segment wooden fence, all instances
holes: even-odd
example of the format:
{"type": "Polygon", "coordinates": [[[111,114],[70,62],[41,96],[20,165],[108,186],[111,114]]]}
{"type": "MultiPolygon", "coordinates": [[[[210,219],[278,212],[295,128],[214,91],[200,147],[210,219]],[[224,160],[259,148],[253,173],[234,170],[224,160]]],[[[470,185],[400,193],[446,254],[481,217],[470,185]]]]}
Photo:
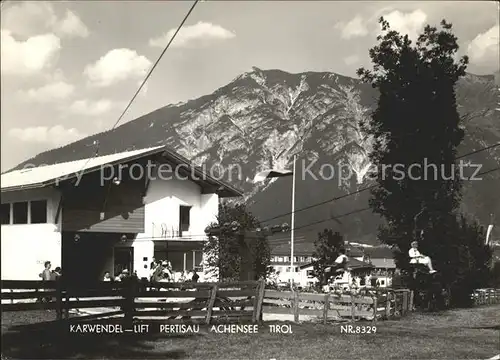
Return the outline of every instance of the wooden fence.
{"type": "MultiPolygon", "coordinates": [[[[94,315],[80,316],[74,319],[94,319],[120,316],[131,322],[134,318],[152,319],[159,318],[174,323],[210,323],[222,321],[248,321],[257,322],[274,315],[287,315],[292,320],[297,322],[306,318],[319,318],[325,323],[329,320],[347,319],[351,320],[364,319],[373,321],[404,316],[413,309],[413,292],[407,289],[373,289],[357,295],[346,295],[307,293],[285,291],[265,290],[265,281],[248,281],[228,283],[142,283],[134,281],[122,282],[100,282],[86,288],[77,288],[59,281],[2,281],[2,311],[13,311],[49,309],[56,310],[57,320],[69,319],[70,310],[79,309],[104,308],[94,315]]],[[[500,303],[500,289],[478,289],[472,295],[476,305],[496,304],[500,303]]]]}
{"type": "Polygon", "coordinates": [[[324,324],[329,320],[334,320],[349,319],[353,321],[357,319],[363,319],[375,321],[382,319],[405,316],[413,307],[412,302],[412,292],[407,289],[394,290],[390,289],[386,289],[381,291],[377,290],[364,295],[344,295],[305,293],[295,292],[284,292],[269,290],[265,291],[263,303],[263,310],[264,314],[270,314],[293,315],[293,321],[297,322],[301,320],[301,316],[306,317],[321,318],[324,324]]]}
{"type": "Polygon", "coordinates": [[[499,304],[500,302],[500,289],[489,288],[487,289],[477,289],[473,292],[472,296],[473,302],[474,300],[474,305],[478,306],[481,305],[486,305],[499,304]]]}
{"type": "Polygon", "coordinates": [[[114,316],[124,316],[125,320],[131,321],[135,318],[167,318],[170,322],[210,323],[219,321],[244,320],[255,322],[260,320],[265,283],[261,281],[250,281],[226,283],[142,283],[134,281],[120,282],[99,282],[83,289],[73,287],[60,281],[2,281],[2,311],[9,311],[52,309],[56,311],[57,320],[68,319],[70,310],[75,309],[104,308],[108,309],[97,314],[78,317],[80,319],[102,318],[114,316]]]}

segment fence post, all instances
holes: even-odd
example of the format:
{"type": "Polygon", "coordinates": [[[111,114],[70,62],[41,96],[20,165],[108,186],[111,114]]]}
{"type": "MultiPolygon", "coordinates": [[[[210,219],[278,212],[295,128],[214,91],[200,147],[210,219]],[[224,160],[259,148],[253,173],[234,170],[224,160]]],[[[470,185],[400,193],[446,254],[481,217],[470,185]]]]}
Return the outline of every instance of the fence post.
{"type": "Polygon", "coordinates": [[[373,321],[375,322],[377,321],[378,309],[378,301],[376,293],[374,297],[372,294],[373,303],[374,315],[373,321]]]}
{"type": "Polygon", "coordinates": [[[205,321],[207,325],[209,325],[211,321],[213,308],[215,303],[217,290],[218,290],[218,285],[216,284],[212,287],[209,302],[207,308],[207,312],[205,321]]]}
{"type": "MultiPolygon", "coordinates": [[[[394,314],[395,318],[398,312],[398,295],[399,297],[401,293],[396,291],[394,291],[394,314]]],[[[400,313],[401,315],[401,312],[400,313]]]]}
{"type": "Polygon", "coordinates": [[[64,303],[65,317],[67,319],[69,319],[70,303],[70,297],[69,293],[68,288],[69,287],[65,286],[65,305],[64,303]]]}
{"type": "Polygon", "coordinates": [[[414,299],[414,291],[412,290],[410,290],[409,299],[409,311],[413,311],[414,307],[414,303],[413,305],[414,299]]]}
{"type": "Polygon", "coordinates": [[[62,287],[61,280],[57,278],[56,283],[56,317],[58,321],[62,320],[63,310],[63,305],[62,298],[63,294],[62,293],[62,287]]]}
{"type": "Polygon", "coordinates": [[[354,297],[351,293],[350,297],[351,301],[351,317],[352,321],[355,321],[355,302],[354,297]]]}
{"type": "Polygon", "coordinates": [[[324,302],[323,315],[323,322],[326,326],[327,323],[329,307],[330,307],[330,295],[328,292],[325,296],[324,302]]]}
{"type": "Polygon", "coordinates": [[[405,316],[407,312],[408,300],[408,291],[405,289],[402,293],[402,301],[401,316],[405,316]]]}
{"type": "Polygon", "coordinates": [[[124,314],[126,327],[130,327],[133,326],[133,317],[135,309],[134,310],[135,296],[135,281],[129,278],[125,283],[124,289],[125,293],[124,306],[124,314]]]}
{"type": "Polygon", "coordinates": [[[391,292],[388,291],[386,294],[386,318],[389,319],[391,315],[391,292]]]}
{"type": "Polygon", "coordinates": [[[299,293],[297,290],[293,289],[293,300],[294,298],[293,304],[294,318],[294,322],[299,322],[299,293]]]}
{"type": "Polygon", "coordinates": [[[265,289],[265,280],[261,279],[258,283],[256,291],[256,295],[254,303],[253,320],[253,322],[257,322],[262,320],[262,306],[264,297],[265,289]]]}

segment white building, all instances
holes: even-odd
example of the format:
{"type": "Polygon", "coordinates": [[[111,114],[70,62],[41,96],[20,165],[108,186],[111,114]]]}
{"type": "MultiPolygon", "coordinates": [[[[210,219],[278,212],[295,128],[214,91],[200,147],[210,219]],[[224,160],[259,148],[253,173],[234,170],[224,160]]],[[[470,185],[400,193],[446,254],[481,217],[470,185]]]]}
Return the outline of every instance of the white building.
{"type": "Polygon", "coordinates": [[[2,279],[23,280],[37,280],[45,261],[51,261],[53,267],[61,266],[65,275],[82,281],[100,280],[105,270],[117,275],[124,268],[137,272],[138,277],[148,277],[150,264],[153,258],[170,260],[176,272],[200,267],[203,259],[202,248],[206,239],[205,228],[217,218],[219,198],[242,196],[241,192],[191,166],[189,161],[172,151],[160,146],[45,166],[13,171],[1,175],[1,221],[2,279]]]}

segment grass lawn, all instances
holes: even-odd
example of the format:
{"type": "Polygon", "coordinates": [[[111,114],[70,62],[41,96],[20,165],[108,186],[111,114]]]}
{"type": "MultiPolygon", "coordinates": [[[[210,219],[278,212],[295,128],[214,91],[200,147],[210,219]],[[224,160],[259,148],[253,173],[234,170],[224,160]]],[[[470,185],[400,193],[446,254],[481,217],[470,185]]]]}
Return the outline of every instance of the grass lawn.
{"type": "MultiPolygon", "coordinates": [[[[364,335],[341,334],[340,325],[291,324],[293,334],[270,334],[267,328],[268,322],[260,326],[260,334],[219,334],[205,332],[194,335],[180,335],[162,334],[145,336],[130,334],[123,334],[114,336],[70,334],[54,330],[51,325],[43,322],[52,320],[56,317],[53,311],[2,312],[2,359],[32,358],[117,359],[145,358],[164,359],[342,359],[487,359],[500,353],[500,305],[494,306],[455,310],[437,314],[414,314],[400,320],[376,322],[377,333],[364,335]]],[[[354,325],[374,325],[371,323],[358,323],[354,325]]]]}

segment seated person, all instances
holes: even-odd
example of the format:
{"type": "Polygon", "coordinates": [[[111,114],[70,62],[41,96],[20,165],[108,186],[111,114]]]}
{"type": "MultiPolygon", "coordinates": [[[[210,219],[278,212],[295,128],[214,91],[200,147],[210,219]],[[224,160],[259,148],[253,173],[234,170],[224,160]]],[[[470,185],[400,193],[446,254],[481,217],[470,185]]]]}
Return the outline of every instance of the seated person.
{"type": "Polygon", "coordinates": [[[429,257],[422,254],[418,251],[418,243],[419,242],[415,241],[411,243],[412,248],[409,250],[410,264],[422,264],[427,266],[431,274],[436,272],[433,268],[431,259],[429,257]]]}

